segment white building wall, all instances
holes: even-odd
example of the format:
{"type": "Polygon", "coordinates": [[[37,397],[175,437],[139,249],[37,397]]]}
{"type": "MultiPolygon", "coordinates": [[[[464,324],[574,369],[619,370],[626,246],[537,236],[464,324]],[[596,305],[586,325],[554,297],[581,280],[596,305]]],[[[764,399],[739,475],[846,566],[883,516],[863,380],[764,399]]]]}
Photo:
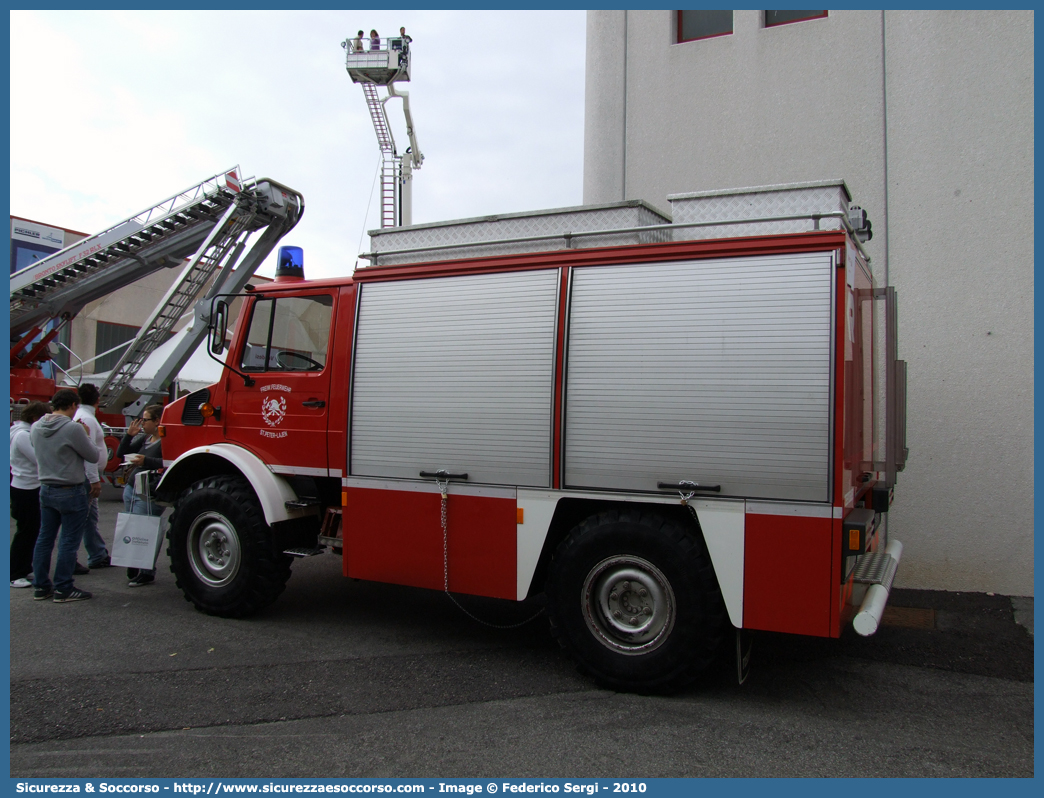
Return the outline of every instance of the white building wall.
{"type": "Polygon", "coordinates": [[[667,210],[667,194],[843,177],[874,223],[874,239],[867,245],[879,282],[887,275],[900,297],[900,354],[909,364],[908,439],[910,459],[899,480],[888,528],[906,546],[898,586],[1033,594],[1033,198],[1033,12],[927,12],[833,11],[825,18],[764,29],[761,11],[735,11],[733,35],[676,44],[673,11],[596,11],[588,14],[584,203],[642,199],[667,210]]]}
{"type": "MultiPolygon", "coordinates": [[[[161,269],[111,294],[87,304],[73,320],[70,347],[82,361],[87,361],[102,353],[96,351],[98,321],[137,327],[141,327],[179,275],[183,267],[180,263],[176,268],[161,269]]],[[[84,374],[94,374],[96,363],[90,363],[83,370],[84,374]]],[[[78,378],[79,372],[74,359],[72,373],[78,378]]]]}

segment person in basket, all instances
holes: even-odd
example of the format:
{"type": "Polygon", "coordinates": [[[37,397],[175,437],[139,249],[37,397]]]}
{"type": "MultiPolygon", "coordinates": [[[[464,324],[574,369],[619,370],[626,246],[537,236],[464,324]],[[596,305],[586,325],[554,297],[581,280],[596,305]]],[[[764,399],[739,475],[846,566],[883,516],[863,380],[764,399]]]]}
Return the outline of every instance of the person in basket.
{"type": "MultiPolygon", "coordinates": [[[[124,457],[129,466],[124,476],[126,483],[123,496],[125,509],[130,514],[158,516],[162,515],[164,508],[146,499],[146,497],[135,492],[134,485],[134,476],[141,470],[155,470],[163,467],[161,440],[158,433],[159,422],[161,418],[163,407],[157,404],[147,406],[140,421],[135,418],[122,438],[116,454],[124,457]]],[[[153,583],[155,578],[155,567],[149,570],[128,568],[129,587],[143,586],[153,583]]]]}

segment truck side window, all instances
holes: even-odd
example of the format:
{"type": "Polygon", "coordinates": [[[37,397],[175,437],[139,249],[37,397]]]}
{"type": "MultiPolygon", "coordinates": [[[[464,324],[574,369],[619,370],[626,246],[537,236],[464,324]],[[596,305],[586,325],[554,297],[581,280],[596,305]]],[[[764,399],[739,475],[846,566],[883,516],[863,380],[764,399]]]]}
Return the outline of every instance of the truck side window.
{"type": "Polygon", "coordinates": [[[262,298],[255,302],[240,367],[245,371],[322,371],[326,364],[333,305],[332,296],[323,294],[314,296],[262,298]]]}

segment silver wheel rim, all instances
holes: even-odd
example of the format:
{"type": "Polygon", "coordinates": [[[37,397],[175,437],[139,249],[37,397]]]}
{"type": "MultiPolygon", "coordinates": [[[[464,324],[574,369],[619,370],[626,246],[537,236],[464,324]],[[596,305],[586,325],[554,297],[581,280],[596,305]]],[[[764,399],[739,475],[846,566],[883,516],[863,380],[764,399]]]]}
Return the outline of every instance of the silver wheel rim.
{"type": "Polygon", "coordinates": [[[207,512],[197,517],[191,526],[187,541],[189,560],[194,574],[205,584],[210,587],[221,587],[230,583],[237,574],[242,560],[239,539],[234,527],[223,515],[215,512],[207,512]]]}
{"type": "Polygon", "coordinates": [[[629,655],[645,654],[657,648],[666,641],[674,625],[676,608],[675,598],[669,582],[659,569],[641,557],[620,555],[601,560],[590,572],[584,584],[582,598],[584,618],[591,632],[606,647],[614,651],[629,655]]]}

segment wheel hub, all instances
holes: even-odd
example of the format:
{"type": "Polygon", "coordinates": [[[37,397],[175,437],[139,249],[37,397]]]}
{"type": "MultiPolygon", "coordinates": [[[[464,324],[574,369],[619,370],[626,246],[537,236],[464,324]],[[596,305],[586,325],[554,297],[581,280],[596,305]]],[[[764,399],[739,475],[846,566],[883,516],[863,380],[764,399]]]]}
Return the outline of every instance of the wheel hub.
{"type": "Polygon", "coordinates": [[[602,644],[615,651],[626,654],[645,654],[660,646],[667,638],[674,624],[676,608],[674,594],[667,579],[658,568],[643,558],[627,555],[621,555],[604,559],[590,571],[583,588],[583,613],[589,629],[602,644]]]}
{"type": "Polygon", "coordinates": [[[187,543],[190,565],[196,576],[205,584],[211,587],[221,587],[232,581],[238,572],[241,562],[241,550],[238,535],[232,524],[221,514],[214,512],[208,512],[201,515],[194,521],[190,530],[187,543]]]}

